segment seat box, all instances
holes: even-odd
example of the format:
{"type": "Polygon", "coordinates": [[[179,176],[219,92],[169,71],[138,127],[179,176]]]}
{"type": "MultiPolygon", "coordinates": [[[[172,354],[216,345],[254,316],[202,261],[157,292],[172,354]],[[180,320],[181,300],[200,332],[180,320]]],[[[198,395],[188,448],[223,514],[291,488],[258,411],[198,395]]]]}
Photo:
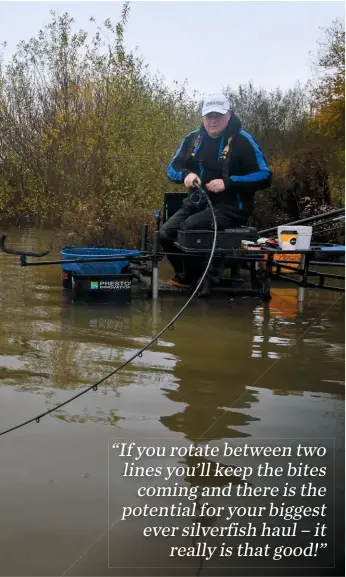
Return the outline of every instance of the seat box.
{"type": "MultiPolygon", "coordinates": [[[[239,227],[218,232],[217,237],[216,248],[221,249],[240,249],[242,240],[249,240],[255,242],[258,240],[258,234],[255,228],[249,227],[239,227]]],[[[214,232],[205,230],[190,230],[186,231],[178,231],[177,242],[186,249],[196,250],[197,249],[211,249],[213,244],[214,232]]]]}
{"type": "Polygon", "coordinates": [[[259,239],[256,229],[252,227],[238,227],[240,228],[227,229],[218,233],[218,248],[223,249],[237,249],[241,248],[241,241],[246,240],[255,242],[259,239]]]}
{"type": "Polygon", "coordinates": [[[211,249],[213,245],[214,232],[206,230],[188,230],[186,231],[178,231],[177,240],[178,244],[187,249],[195,250],[198,249],[211,249]]]}

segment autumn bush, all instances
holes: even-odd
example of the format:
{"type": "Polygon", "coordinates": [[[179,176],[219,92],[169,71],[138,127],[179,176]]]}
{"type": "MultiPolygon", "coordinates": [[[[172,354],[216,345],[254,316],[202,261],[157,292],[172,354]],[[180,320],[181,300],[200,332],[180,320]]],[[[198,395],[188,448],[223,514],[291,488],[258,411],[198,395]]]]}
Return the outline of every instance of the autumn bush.
{"type": "MultiPolygon", "coordinates": [[[[137,246],[143,222],[154,226],[153,210],[162,207],[163,192],[184,189],[167,181],[166,168],[185,134],[200,125],[201,102],[188,94],[184,85],[169,89],[160,76],[152,76],[142,58],[124,49],[124,33],[129,16],[129,3],[124,3],[120,21],[114,25],[108,19],[101,28],[95,21],[95,35],[90,40],[86,31],[72,32],[73,21],[67,13],[59,17],[52,11],[50,23],[34,38],[20,43],[16,53],[7,65],[0,59],[0,221],[22,226],[52,227],[60,230],[57,239],[63,244],[87,244],[97,246],[137,246]],[[104,42],[104,29],[109,40],[104,42]]],[[[245,129],[252,133],[260,142],[274,175],[272,188],[257,195],[254,224],[264,227],[334,206],[344,205],[344,133],[341,125],[344,108],[344,52],[339,49],[344,39],[344,30],[338,22],[325,32],[325,39],[316,65],[327,73],[319,84],[308,87],[296,86],[285,92],[260,90],[250,84],[236,88],[228,87],[226,92],[245,129]]]]}

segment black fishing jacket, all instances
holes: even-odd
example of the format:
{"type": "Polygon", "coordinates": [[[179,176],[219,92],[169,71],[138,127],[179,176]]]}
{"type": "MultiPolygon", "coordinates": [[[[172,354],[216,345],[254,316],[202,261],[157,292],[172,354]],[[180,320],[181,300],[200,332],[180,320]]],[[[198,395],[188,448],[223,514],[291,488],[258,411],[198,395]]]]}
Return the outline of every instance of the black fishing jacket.
{"type": "Polygon", "coordinates": [[[272,173],[259,146],[251,135],[242,130],[241,123],[238,117],[232,112],[230,120],[224,132],[217,140],[208,136],[203,124],[199,129],[190,133],[185,137],[167,169],[167,176],[171,181],[181,184],[189,173],[196,173],[201,180],[202,186],[214,179],[219,178],[223,179],[225,191],[218,193],[208,193],[213,205],[221,205],[231,213],[246,217],[250,216],[253,208],[253,202],[256,191],[267,188],[271,185],[272,173]]]}

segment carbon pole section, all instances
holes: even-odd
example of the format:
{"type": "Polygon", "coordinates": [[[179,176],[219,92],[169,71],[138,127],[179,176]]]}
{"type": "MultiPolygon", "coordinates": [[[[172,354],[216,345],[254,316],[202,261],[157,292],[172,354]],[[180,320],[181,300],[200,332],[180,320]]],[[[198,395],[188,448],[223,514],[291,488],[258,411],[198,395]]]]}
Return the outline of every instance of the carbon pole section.
{"type": "Polygon", "coordinates": [[[25,254],[20,256],[20,263],[22,267],[38,266],[59,265],[70,264],[89,263],[93,262],[95,263],[124,261],[139,262],[146,258],[149,258],[149,255],[127,256],[101,257],[72,259],[49,261],[27,262],[26,259],[27,255],[25,254]]]}
{"type": "Polygon", "coordinates": [[[175,322],[183,313],[195,296],[199,290],[210,267],[214,255],[217,238],[217,224],[213,207],[207,194],[204,190],[196,184],[196,188],[198,188],[201,194],[205,195],[207,201],[210,207],[213,219],[214,229],[214,233],[213,244],[210,256],[204,272],[200,280],[192,294],[185,304],[165,327],[148,343],[138,352],[133,355],[126,361],[110,373],[101,379],[96,383],[88,387],[79,393],[71,397],[65,401],[37,416],[1,432],[0,431],[0,436],[2,436],[27,425],[35,421],[39,423],[42,418],[66,405],[85,394],[91,390],[97,391],[98,386],[125,367],[137,357],[141,357],[144,351],[150,347],[155,342],[159,339],[161,335],[169,329],[173,330],[175,322]]]}
{"type": "MultiPolygon", "coordinates": [[[[16,255],[20,255],[20,262],[21,266],[34,266],[57,265],[94,262],[98,263],[103,262],[107,262],[128,261],[128,260],[141,262],[143,259],[150,258],[150,253],[143,251],[139,251],[144,253],[136,255],[138,256],[125,255],[98,257],[77,257],[73,259],[66,259],[32,262],[27,262],[26,259],[28,256],[37,257],[44,256],[50,252],[48,251],[39,253],[12,249],[8,249],[5,245],[5,241],[7,237],[7,234],[3,233],[0,238],[0,250],[7,254],[16,255]]],[[[143,226],[148,227],[148,224],[143,226]]]]}
{"type": "MultiPolygon", "coordinates": [[[[324,219],[331,218],[332,216],[336,216],[342,214],[340,213],[345,213],[345,209],[337,209],[327,213],[323,213],[319,215],[315,215],[307,218],[285,223],[284,226],[303,224],[314,221],[324,219]]],[[[275,231],[279,225],[273,227],[259,231],[258,234],[261,235],[269,233],[275,231]]]]}

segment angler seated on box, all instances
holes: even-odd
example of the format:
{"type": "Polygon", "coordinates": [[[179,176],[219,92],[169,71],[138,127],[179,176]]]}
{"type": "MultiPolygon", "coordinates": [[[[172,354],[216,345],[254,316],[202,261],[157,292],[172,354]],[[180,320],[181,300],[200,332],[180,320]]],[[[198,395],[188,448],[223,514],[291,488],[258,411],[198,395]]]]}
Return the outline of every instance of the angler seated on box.
{"type": "MultiPolygon", "coordinates": [[[[271,183],[272,174],[260,148],[251,135],[241,129],[241,121],[230,108],[230,103],[224,95],[215,94],[208,97],[204,103],[202,111],[203,122],[200,127],[186,136],[167,168],[167,176],[173,182],[185,185],[189,193],[193,191],[194,180],[206,190],[215,212],[218,230],[243,226],[247,223],[252,213],[254,196],[257,190],[268,188],[271,183]]],[[[180,209],[164,223],[160,230],[160,243],[165,253],[179,252],[174,244],[177,238],[178,230],[209,230],[213,228],[213,220],[211,211],[206,200],[198,204],[191,202],[189,194],[180,209]]],[[[170,282],[172,286],[189,287],[195,284],[203,271],[201,260],[168,255],[167,257],[175,270],[170,282]]]]}

